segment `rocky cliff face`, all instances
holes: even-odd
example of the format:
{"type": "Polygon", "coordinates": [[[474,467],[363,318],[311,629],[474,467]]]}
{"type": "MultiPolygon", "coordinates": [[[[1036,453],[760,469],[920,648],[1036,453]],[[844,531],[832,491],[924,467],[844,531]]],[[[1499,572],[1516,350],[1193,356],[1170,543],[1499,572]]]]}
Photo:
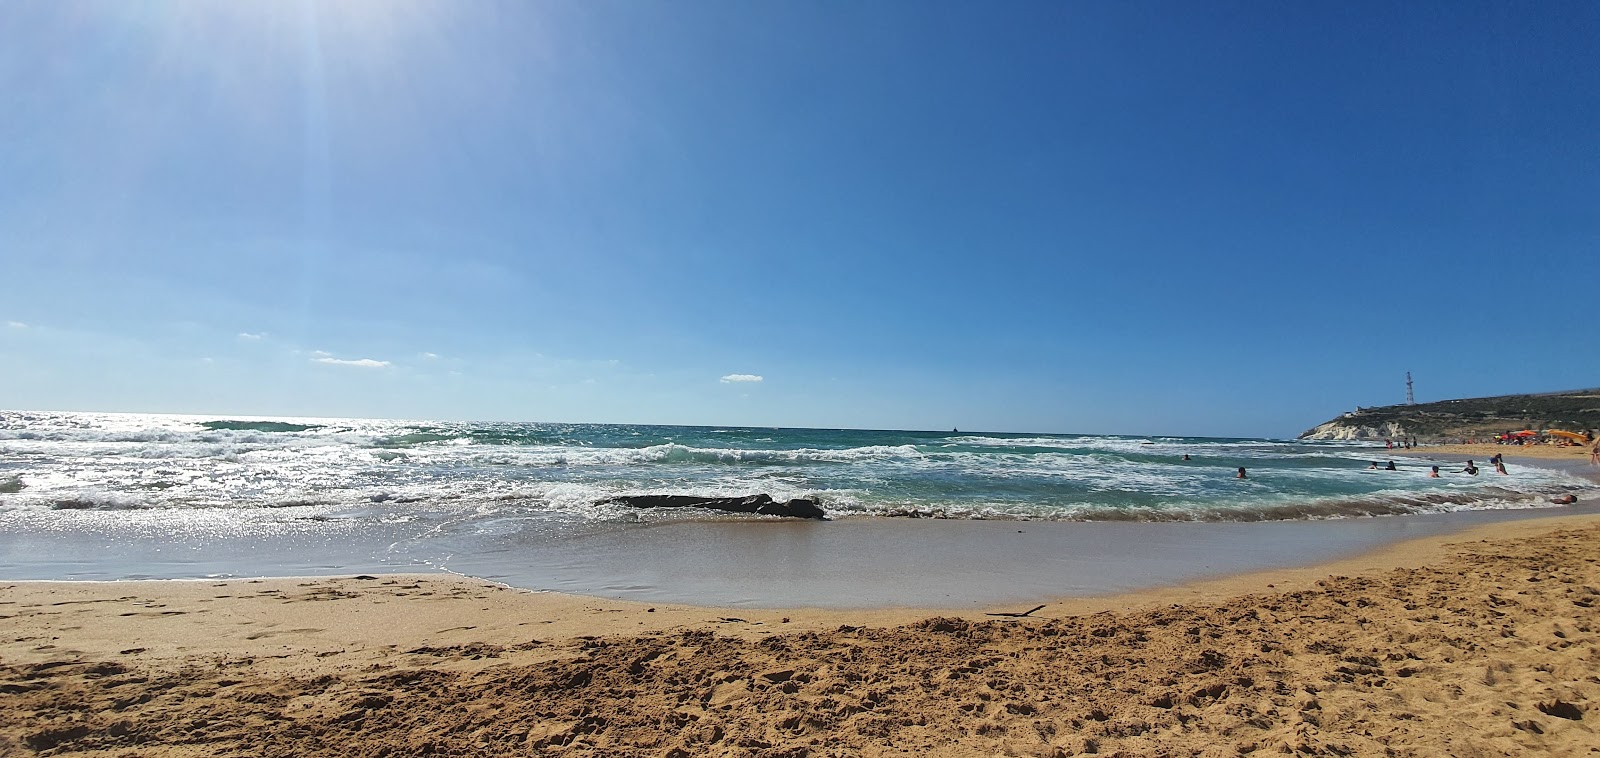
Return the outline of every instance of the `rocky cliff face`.
{"type": "Polygon", "coordinates": [[[1334,440],[1399,439],[1411,436],[1400,423],[1387,422],[1376,425],[1365,425],[1349,419],[1354,414],[1346,414],[1346,416],[1320,425],[1300,435],[1300,439],[1321,440],[1334,440]]]}
{"type": "Polygon", "coordinates": [[[1413,437],[1426,441],[1447,439],[1482,438],[1509,431],[1559,429],[1583,432],[1600,429],[1600,388],[1565,392],[1451,400],[1422,404],[1359,408],[1304,432],[1300,439],[1331,440],[1393,439],[1413,437]]]}

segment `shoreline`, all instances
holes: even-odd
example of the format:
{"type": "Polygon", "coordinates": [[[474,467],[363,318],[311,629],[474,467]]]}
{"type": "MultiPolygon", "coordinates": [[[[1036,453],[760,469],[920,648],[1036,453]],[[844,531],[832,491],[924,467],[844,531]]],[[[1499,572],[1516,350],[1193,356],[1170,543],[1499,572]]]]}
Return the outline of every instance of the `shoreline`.
{"type": "MultiPolygon", "coordinates": [[[[832,522],[728,519],[598,531],[476,555],[458,553],[445,562],[427,564],[356,559],[329,566],[314,544],[306,555],[221,549],[202,561],[186,551],[161,552],[162,543],[128,542],[116,549],[145,551],[118,556],[122,563],[141,560],[179,576],[129,577],[130,581],[226,581],[238,578],[331,577],[361,573],[472,577],[526,590],[665,605],[728,609],[743,612],[805,608],[844,610],[940,609],[968,613],[1002,605],[1049,603],[1068,598],[1111,598],[1254,573],[1318,566],[1381,551],[1410,539],[1458,532],[1479,526],[1600,513],[1600,500],[1592,498],[1573,505],[1340,518],[1260,521],[1078,522],[903,519],[846,519],[832,522]]],[[[103,550],[105,535],[90,535],[73,543],[43,542],[14,550],[10,558],[20,567],[36,554],[70,567],[103,550]]],[[[1600,477],[1580,460],[1538,460],[1531,463],[1511,457],[1508,465],[1555,469],[1600,484],[1600,477]]],[[[1443,460],[1477,453],[1437,447],[1410,450],[1396,459],[1443,460]]],[[[53,580],[47,563],[45,575],[16,575],[0,581],[53,580]]],[[[66,581],[119,581],[119,576],[66,581]]]]}
{"type": "MultiPolygon", "coordinates": [[[[239,595],[217,595],[213,590],[248,591],[273,605],[364,596],[373,604],[418,602],[426,598],[459,600],[466,597],[496,601],[479,612],[491,614],[528,612],[540,616],[561,615],[580,608],[589,613],[630,614],[630,623],[645,629],[587,624],[567,617],[540,622],[558,637],[579,637],[598,633],[656,632],[704,623],[786,624],[782,629],[727,628],[762,636],[780,631],[808,631],[838,624],[893,625],[941,615],[976,620],[1027,610],[1010,601],[974,607],[904,606],[832,608],[815,606],[758,608],[648,602],[521,588],[478,577],[457,574],[398,572],[354,575],[323,575],[212,579],[52,580],[0,580],[5,605],[18,606],[53,598],[52,606],[103,603],[149,606],[243,598],[239,595]],[[730,623],[723,615],[733,612],[749,617],[730,623]],[[714,621],[696,621],[706,615],[718,616],[714,621]]],[[[1305,589],[1332,575],[1364,575],[1419,566],[1447,557],[1456,546],[1477,542],[1525,539],[1561,530],[1590,529],[1600,535],[1600,511],[1585,513],[1556,513],[1464,528],[1384,544],[1362,552],[1312,564],[1274,567],[1104,595],[1089,596],[1067,595],[1043,599],[1028,619],[1043,620],[1112,612],[1140,612],[1171,604],[1215,602],[1267,590],[1287,592],[1305,589]]],[[[118,617],[143,616],[169,618],[188,614],[166,611],[151,614],[127,613],[118,617]]],[[[188,654],[196,650],[193,640],[172,650],[188,654]]],[[[362,634],[381,631],[363,624],[354,625],[362,634]]],[[[207,653],[219,653],[233,645],[220,645],[207,653]]],[[[383,626],[382,633],[396,633],[397,627],[383,626]]],[[[91,644],[87,650],[109,650],[91,644]]]]}
{"type": "MultiPolygon", "coordinates": [[[[1390,748],[1417,754],[1576,753],[1599,740],[1600,684],[1592,679],[1600,637],[1591,609],[1600,602],[1600,501],[1573,506],[1308,522],[1083,525],[914,521],[887,525],[935,562],[973,559],[935,538],[964,539],[1017,565],[1019,540],[1035,539],[1059,552],[1063,534],[1091,545],[1131,527],[1154,555],[1218,549],[1221,543],[1187,541],[1198,533],[1237,531],[1236,547],[1264,541],[1303,559],[1308,542],[1352,541],[1307,564],[1277,564],[1094,596],[1008,597],[999,589],[1009,573],[973,571],[987,602],[840,608],[701,605],[527,589],[447,572],[215,579],[0,581],[0,706],[19,716],[0,728],[0,754],[341,755],[415,754],[689,756],[910,756],[1132,754],[1368,753],[1390,748]]],[[[772,572],[756,581],[783,581],[806,564],[776,547],[814,544],[816,534],[874,537],[872,529],[814,529],[819,525],[725,523],[709,528],[636,530],[661,553],[675,553],[685,535],[721,535],[763,554],[772,572]]],[[[908,578],[882,571],[855,583],[895,592],[908,578]]],[[[1577,464],[1543,463],[1596,480],[1577,464]]],[[[898,552],[869,553],[880,568],[898,552]]],[[[1099,547],[1120,554],[1126,535],[1099,547]]]]}
{"type": "Polygon", "coordinates": [[[283,755],[582,752],[611,755],[943,755],[1183,750],[1375,749],[1379,741],[1436,755],[1493,746],[1500,752],[1576,750],[1595,741],[1595,721],[1569,717],[1600,708],[1600,685],[1589,680],[1600,635],[1590,610],[1600,599],[1600,514],[1566,514],[1432,535],[1316,566],[1272,570],[1108,597],[1060,599],[1022,617],[1029,605],[983,609],[739,610],[630,602],[514,589],[463,577],[407,574],[211,581],[0,582],[0,704],[21,717],[0,730],[0,752],[49,749],[65,755],[116,748],[283,755]]]}

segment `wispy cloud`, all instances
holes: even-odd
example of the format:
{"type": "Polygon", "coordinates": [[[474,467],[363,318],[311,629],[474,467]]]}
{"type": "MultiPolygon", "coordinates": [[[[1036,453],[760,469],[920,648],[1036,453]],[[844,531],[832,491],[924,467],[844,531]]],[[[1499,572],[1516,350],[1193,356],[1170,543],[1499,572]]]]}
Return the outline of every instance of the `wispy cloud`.
{"type": "Polygon", "coordinates": [[[423,352],[418,355],[425,360],[436,360],[440,358],[438,354],[430,352],[423,352]]]}
{"type": "Polygon", "coordinates": [[[266,337],[266,333],[256,333],[242,332],[237,335],[237,339],[244,341],[260,341],[266,337]]]}
{"type": "Polygon", "coordinates": [[[745,374],[731,374],[721,377],[721,383],[758,383],[764,381],[764,377],[759,375],[745,374]]]}
{"type": "Polygon", "coordinates": [[[6,323],[7,327],[14,329],[25,329],[29,328],[29,325],[23,322],[17,321],[7,321],[6,323]]]}
{"type": "Polygon", "coordinates": [[[345,366],[363,368],[388,368],[392,366],[391,362],[365,358],[359,359],[340,359],[328,356],[312,358],[313,362],[330,365],[345,366]]]}

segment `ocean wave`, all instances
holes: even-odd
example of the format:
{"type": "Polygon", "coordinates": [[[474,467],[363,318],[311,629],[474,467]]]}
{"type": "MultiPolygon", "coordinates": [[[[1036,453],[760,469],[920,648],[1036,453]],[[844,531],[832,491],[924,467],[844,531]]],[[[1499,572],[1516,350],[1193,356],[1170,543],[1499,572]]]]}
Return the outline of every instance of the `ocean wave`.
{"type": "Polygon", "coordinates": [[[568,448],[546,447],[473,455],[474,461],[504,465],[517,464],[539,466],[607,466],[649,464],[752,464],[797,465],[823,463],[850,463],[899,460],[917,460],[928,457],[912,445],[880,446],[840,449],[809,448],[788,450],[777,449],[703,448],[670,443],[640,448],[593,447],[585,448],[568,448]]]}
{"type": "Polygon", "coordinates": [[[458,440],[460,436],[447,433],[433,432],[410,432],[410,433],[377,439],[372,443],[374,446],[388,448],[399,448],[458,440]]]}
{"type": "Polygon", "coordinates": [[[1251,504],[1227,504],[1192,501],[1162,503],[1158,505],[1109,505],[1101,503],[1058,503],[1046,508],[1028,502],[992,502],[970,503],[926,501],[876,502],[856,500],[847,504],[822,497],[820,505],[834,517],[902,517],[959,520],[1000,520],[1066,522],[1248,522],[1298,520],[1315,520],[1453,512],[1458,511],[1548,508],[1559,507],[1551,498],[1569,493],[1585,499],[1600,496],[1600,491],[1592,488],[1550,487],[1536,493],[1497,488],[1474,492],[1413,492],[1378,494],[1360,497],[1267,502],[1251,504]]]}
{"type": "Polygon", "coordinates": [[[664,493],[724,497],[766,492],[779,499],[815,496],[838,517],[931,514],[970,519],[1139,520],[1243,520],[1323,518],[1538,505],[1542,496],[1584,485],[1568,474],[1514,465],[1510,475],[1425,477],[1427,464],[1398,457],[1400,472],[1368,471],[1366,462],[1387,453],[1381,448],[1285,441],[1082,435],[941,435],[932,433],[542,424],[484,424],[292,418],[274,419],[0,412],[0,511],[22,508],[58,513],[174,509],[266,510],[344,508],[376,513],[458,513],[485,502],[521,517],[593,522],[634,518],[602,503],[615,495],[664,493]],[[1248,466],[1252,479],[1242,484],[1231,475],[1236,467],[1248,466]]]}

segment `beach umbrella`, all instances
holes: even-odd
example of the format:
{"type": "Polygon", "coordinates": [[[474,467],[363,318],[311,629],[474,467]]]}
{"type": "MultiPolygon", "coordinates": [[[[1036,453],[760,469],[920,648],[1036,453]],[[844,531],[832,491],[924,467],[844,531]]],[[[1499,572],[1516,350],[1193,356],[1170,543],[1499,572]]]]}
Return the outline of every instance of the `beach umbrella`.
{"type": "Polygon", "coordinates": [[[1572,440],[1586,445],[1590,440],[1588,436],[1584,434],[1560,430],[1551,430],[1547,433],[1552,436],[1559,437],[1572,440]]]}
{"type": "Polygon", "coordinates": [[[1538,432],[1527,430],[1513,432],[1508,436],[1517,437],[1526,437],[1537,436],[1538,432]]]}

